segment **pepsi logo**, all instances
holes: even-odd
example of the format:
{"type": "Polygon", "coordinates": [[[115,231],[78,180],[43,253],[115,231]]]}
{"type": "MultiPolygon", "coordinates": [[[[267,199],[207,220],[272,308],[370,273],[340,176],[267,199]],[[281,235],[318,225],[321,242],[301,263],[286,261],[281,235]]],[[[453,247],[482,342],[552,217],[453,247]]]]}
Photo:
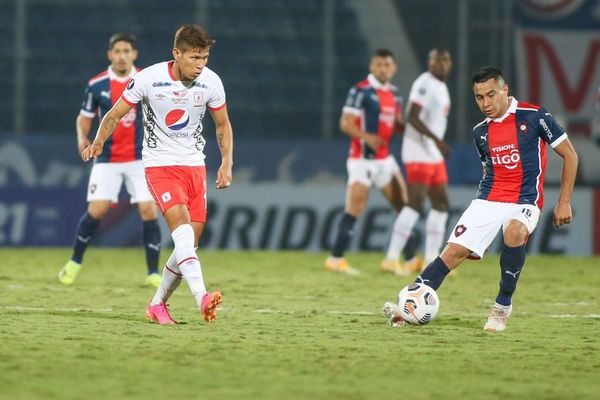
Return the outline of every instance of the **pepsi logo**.
{"type": "Polygon", "coordinates": [[[186,127],[189,123],[190,118],[188,112],[182,109],[175,109],[168,112],[165,118],[165,123],[168,128],[174,130],[180,130],[186,127]]]}

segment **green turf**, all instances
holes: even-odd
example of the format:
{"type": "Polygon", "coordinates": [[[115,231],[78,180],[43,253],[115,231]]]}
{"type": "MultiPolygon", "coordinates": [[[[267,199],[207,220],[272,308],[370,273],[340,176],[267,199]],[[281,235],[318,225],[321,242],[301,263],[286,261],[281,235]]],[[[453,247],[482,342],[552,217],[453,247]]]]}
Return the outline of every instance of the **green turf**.
{"type": "Polygon", "coordinates": [[[599,258],[528,257],[507,331],[501,334],[483,333],[482,327],[496,294],[498,277],[497,256],[462,265],[457,276],[448,278],[439,291],[441,306],[437,320],[425,327],[388,328],[379,312],[383,302],[394,299],[397,292],[412,279],[381,274],[377,269],[380,253],[349,254],[350,263],[364,272],[358,278],[327,273],[322,266],[325,254],[248,252],[201,252],[208,289],[221,288],[225,302],[216,322],[209,324],[202,322],[188,289],[184,283],[171,299],[171,314],[182,323],[176,326],[160,326],[145,322],[143,309],[155,290],[142,286],[144,275],[142,250],[89,249],[82,272],[71,288],[57,282],[56,274],[69,256],[69,249],[4,249],[0,250],[0,399],[402,399],[555,399],[598,398],[600,391],[600,262],[599,258]]]}

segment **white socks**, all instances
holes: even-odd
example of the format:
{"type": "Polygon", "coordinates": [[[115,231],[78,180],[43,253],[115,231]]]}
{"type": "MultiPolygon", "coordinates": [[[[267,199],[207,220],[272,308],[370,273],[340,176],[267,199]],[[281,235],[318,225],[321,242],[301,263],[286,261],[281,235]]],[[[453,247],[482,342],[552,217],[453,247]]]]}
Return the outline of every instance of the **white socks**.
{"type": "Polygon", "coordinates": [[[164,267],[160,284],[151,302],[151,305],[157,305],[161,303],[166,303],[171,295],[181,282],[182,278],[181,272],[177,264],[175,257],[175,253],[174,250],[171,254],[164,267]]]}
{"type": "Polygon", "coordinates": [[[440,248],[443,243],[446,231],[446,224],[448,217],[448,213],[439,211],[434,209],[431,209],[428,214],[425,226],[426,235],[425,246],[425,265],[427,265],[433,261],[439,254],[440,248]]]}
{"type": "Polygon", "coordinates": [[[419,217],[419,213],[415,210],[407,206],[404,206],[396,218],[394,224],[390,242],[387,253],[386,259],[395,260],[399,260],[401,251],[403,250],[419,217]]]}
{"type": "Polygon", "coordinates": [[[204,283],[200,263],[195,252],[194,241],[194,232],[191,224],[184,224],[176,228],[171,235],[173,239],[175,247],[173,252],[168,261],[163,272],[161,283],[150,305],[155,305],[166,301],[179,284],[182,277],[186,280],[198,306],[201,307],[202,296],[207,292],[204,283]]]}

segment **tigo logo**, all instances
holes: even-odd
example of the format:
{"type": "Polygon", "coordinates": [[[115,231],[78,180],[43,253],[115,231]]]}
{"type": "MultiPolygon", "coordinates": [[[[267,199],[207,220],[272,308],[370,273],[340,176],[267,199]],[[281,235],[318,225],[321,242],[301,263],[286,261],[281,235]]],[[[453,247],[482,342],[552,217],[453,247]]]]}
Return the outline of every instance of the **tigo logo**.
{"type": "Polygon", "coordinates": [[[184,128],[188,125],[189,121],[189,114],[184,110],[180,109],[176,109],[171,111],[166,115],[165,119],[165,123],[168,128],[174,130],[180,130],[184,128]]]}

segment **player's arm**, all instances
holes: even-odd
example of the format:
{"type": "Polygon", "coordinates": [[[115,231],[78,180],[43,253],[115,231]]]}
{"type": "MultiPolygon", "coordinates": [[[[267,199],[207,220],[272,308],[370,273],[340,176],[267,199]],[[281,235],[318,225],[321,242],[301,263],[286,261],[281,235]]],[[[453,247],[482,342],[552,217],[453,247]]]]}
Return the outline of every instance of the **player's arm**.
{"type": "Polygon", "coordinates": [[[343,112],[340,121],[340,130],[345,134],[352,138],[360,139],[365,142],[368,146],[374,150],[377,150],[380,146],[384,144],[382,139],[378,135],[364,131],[360,129],[356,122],[357,116],[354,114],[347,112],[343,112]]]}
{"type": "Polygon", "coordinates": [[[93,122],[93,119],[80,114],[79,114],[76,120],[76,128],[78,147],[78,151],[81,157],[84,149],[90,145],[89,137],[89,133],[91,130],[93,122]]]}
{"type": "Polygon", "coordinates": [[[407,119],[410,124],[422,135],[434,141],[434,142],[444,157],[448,157],[450,154],[450,148],[447,143],[440,139],[428,129],[424,122],[420,119],[419,115],[421,111],[422,107],[419,103],[411,102],[409,106],[408,118],[407,119]]]}
{"type": "Polygon", "coordinates": [[[555,152],[563,159],[563,164],[561,178],[561,185],[560,192],[557,204],[554,210],[554,225],[557,227],[571,222],[573,217],[570,203],[575,181],[578,163],[578,156],[569,139],[567,138],[555,147],[554,148],[555,152]]]}
{"type": "Polygon", "coordinates": [[[231,124],[228,116],[227,107],[223,107],[217,110],[209,110],[216,127],[216,136],[219,149],[222,157],[221,164],[217,172],[216,183],[217,189],[227,188],[231,184],[232,178],[233,154],[233,133],[231,124]]]}
{"type": "Polygon", "coordinates": [[[87,162],[92,158],[97,158],[102,152],[105,141],[106,141],[116,128],[121,118],[130,111],[133,106],[120,98],[102,119],[99,126],[93,143],[82,151],[82,159],[87,162]]]}

